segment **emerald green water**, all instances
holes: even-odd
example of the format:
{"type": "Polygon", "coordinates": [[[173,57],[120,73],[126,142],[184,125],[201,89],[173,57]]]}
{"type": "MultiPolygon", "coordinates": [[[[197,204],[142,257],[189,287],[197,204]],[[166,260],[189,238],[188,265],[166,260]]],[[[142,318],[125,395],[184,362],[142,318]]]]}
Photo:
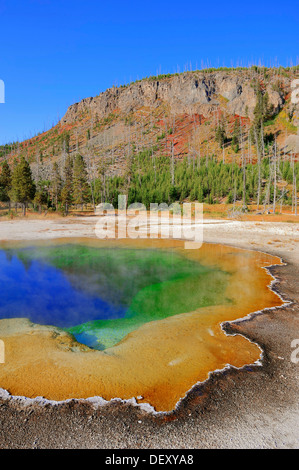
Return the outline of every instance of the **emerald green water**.
{"type": "Polygon", "coordinates": [[[186,258],[177,252],[148,249],[108,248],[99,248],[73,244],[56,246],[42,246],[18,249],[0,250],[0,282],[4,293],[0,301],[0,318],[25,317],[36,323],[54,325],[65,329],[74,335],[78,341],[101,350],[115,345],[129,333],[145,323],[192,311],[200,307],[228,303],[224,293],[229,279],[228,273],[202,265],[186,258]]]}

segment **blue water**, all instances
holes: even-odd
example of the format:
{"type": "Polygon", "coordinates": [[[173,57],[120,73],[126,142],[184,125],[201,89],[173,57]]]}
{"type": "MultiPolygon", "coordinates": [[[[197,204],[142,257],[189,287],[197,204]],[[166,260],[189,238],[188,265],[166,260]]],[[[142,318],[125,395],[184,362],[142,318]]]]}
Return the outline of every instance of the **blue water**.
{"type": "Polygon", "coordinates": [[[4,251],[0,250],[0,284],[1,288],[0,303],[0,319],[7,318],[27,318],[33,322],[44,325],[52,325],[64,328],[68,328],[88,321],[123,318],[128,307],[108,302],[98,295],[94,295],[79,288],[75,288],[63,271],[39,261],[33,261],[27,266],[15,256],[9,257],[4,251]]]}
{"type": "Polygon", "coordinates": [[[23,248],[0,249],[0,319],[15,318],[27,318],[34,323],[67,329],[79,342],[97,349],[105,349],[116,344],[128,334],[147,322],[158,320],[206,306],[219,304],[227,301],[224,296],[228,275],[220,270],[215,270],[190,260],[172,251],[146,250],[119,248],[115,249],[90,247],[78,244],[67,244],[59,246],[46,245],[23,248]]]}

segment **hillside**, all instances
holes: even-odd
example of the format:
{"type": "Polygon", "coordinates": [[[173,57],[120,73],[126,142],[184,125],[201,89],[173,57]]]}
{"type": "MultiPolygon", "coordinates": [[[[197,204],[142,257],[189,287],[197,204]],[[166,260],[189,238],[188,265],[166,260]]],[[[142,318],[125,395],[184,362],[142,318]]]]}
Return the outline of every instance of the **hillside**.
{"type": "Polygon", "coordinates": [[[35,178],[48,178],[54,160],[62,167],[67,153],[76,155],[79,151],[88,161],[89,167],[96,166],[100,160],[106,163],[108,174],[122,174],[125,170],[129,155],[142,149],[150,149],[156,155],[173,155],[176,160],[195,153],[199,157],[213,154],[226,162],[239,160],[243,151],[248,156],[248,160],[254,162],[256,158],[255,144],[248,139],[248,132],[254,117],[254,112],[257,102],[256,84],[259,84],[262,93],[268,95],[270,113],[265,124],[265,135],[276,134],[278,145],[284,155],[298,151],[297,129],[299,112],[290,101],[291,82],[299,73],[299,69],[295,67],[291,69],[270,69],[253,67],[246,69],[201,71],[147,78],[122,87],[113,87],[95,97],[85,99],[69,107],[65,115],[55,127],[33,138],[6,148],[2,147],[1,160],[6,157],[10,161],[23,155],[30,162],[35,178]],[[241,119],[243,139],[242,148],[233,147],[231,142],[235,121],[241,119]],[[216,132],[219,122],[224,122],[227,140],[222,148],[216,140],[216,132]]]}
{"type": "Polygon", "coordinates": [[[248,210],[248,204],[266,213],[271,204],[273,213],[279,205],[281,213],[284,205],[291,206],[292,213],[297,214],[297,193],[299,186],[299,136],[297,132],[299,123],[299,105],[291,102],[292,82],[298,76],[299,67],[273,69],[252,67],[248,69],[218,69],[146,78],[122,87],[112,87],[94,98],[87,98],[71,106],[57,125],[27,141],[7,145],[0,148],[0,158],[4,164],[0,173],[0,200],[5,203],[20,202],[25,211],[31,201],[35,209],[45,206],[49,209],[67,212],[72,208],[92,204],[93,208],[101,201],[117,204],[118,194],[127,194],[129,203],[141,202],[149,208],[151,203],[197,200],[209,204],[225,203],[234,205],[239,200],[243,212],[248,210]]]}

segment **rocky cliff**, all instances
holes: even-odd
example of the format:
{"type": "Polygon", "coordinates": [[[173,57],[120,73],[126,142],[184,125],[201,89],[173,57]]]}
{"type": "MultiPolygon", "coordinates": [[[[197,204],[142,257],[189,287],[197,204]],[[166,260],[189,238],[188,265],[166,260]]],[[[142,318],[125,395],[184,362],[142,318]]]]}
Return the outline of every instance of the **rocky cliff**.
{"type": "Polygon", "coordinates": [[[172,155],[177,158],[196,153],[201,156],[212,154],[228,161],[241,159],[241,150],[232,149],[229,138],[224,150],[216,143],[215,131],[220,121],[225,123],[226,133],[230,138],[236,120],[241,121],[246,149],[246,154],[254,156],[253,143],[248,140],[248,133],[252,122],[257,101],[257,87],[267,96],[271,114],[265,128],[266,133],[276,135],[279,147],[284,154],[298,151],[298,140],[297,131],[299,112],[299,107],[291,102],[292,81],[298,75],[299,69],[269,69],[253,67],[249,69],[202,71],[152,77],[124,86],[111,88],[97,96],[84,99],[80,102],[72,105],[58,124],[48,131],[18,145],[7,157],[12,159],[23,154],[30,162],[36,178],[48,177],[53,162],[57,161],[62,168],[67,153],[74,154],[78,152],[84,155],[89,165],[98,166],[99,161],[105,162],[110,173],[123,173],[129,155],[144,148],[151,148],[152,152],[158,155],[172,155]]]}
{"type": "Polygon", "coordinates": [[[237,71],[235,72],[225,72],[203,73],[198,72],[180,74],[160,79],[145,79],[127,86],[118,88],[111,88],[94,98],[88,98],[71,106],[61,121],[64,125],[71,123],[87,110],[92,114],[102,118],[117,110],[124,114],[128,114],[144,107],[154,108],[163,103],[168,105],[172,114],[200,114],[206,117],[223,103],[223,98],[227,103],[227,109],[230,114],[253,118],[253,114],[256,103],[256,93],[253,86],[253,80],[255,79],[261,82],[264,90],[269,96],[269,102],[273,105],[274,113],[279,112],[285,102],[285,98],[290,92],[290,77],[277,77],[274,73],[266,77],[262,77],[254,73],[237,71]]]}

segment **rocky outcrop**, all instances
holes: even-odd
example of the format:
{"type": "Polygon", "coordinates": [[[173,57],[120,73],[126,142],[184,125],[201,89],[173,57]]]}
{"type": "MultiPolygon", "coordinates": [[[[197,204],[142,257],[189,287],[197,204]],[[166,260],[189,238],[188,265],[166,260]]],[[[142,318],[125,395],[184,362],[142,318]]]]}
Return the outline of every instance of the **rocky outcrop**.
{"type": "Polygon", "coordinates": [[[285,139],[284,146],[283,150],[287,153],[290,153],[299,154],[299,134],[297,135],[290,135],[285,139]]]}
{"type": "MultiPolygon", "coordinates": [[[[114,87],[107,90],[96,97],[84,99],[79,103],[70,106],[61,122],[67,124],[75,121],[86,112],[100,119],[109,115],[117,110],[124,114],[133,112],[143,107],[155,107],[163,103],[169,106],[172,114],[195,113],[205,115],[225,101],[229,113],[246,117],[252,118],[256,102],[256,94],[252,83],[254,78],[263,81],[263,86],[269,97],[269,102],[273,107],[275,113],[279,112],[284,103],[284,94],[275,90],[271,78],[267,81],[259,77],[254,77],[251,71],[233,72],[214,72],[210,73],[196,72],[189,72],[160,79],[146,79],[118,88],[114,87]]],[[[291,85],[285,80],[286,89],[291,85]]]]}

